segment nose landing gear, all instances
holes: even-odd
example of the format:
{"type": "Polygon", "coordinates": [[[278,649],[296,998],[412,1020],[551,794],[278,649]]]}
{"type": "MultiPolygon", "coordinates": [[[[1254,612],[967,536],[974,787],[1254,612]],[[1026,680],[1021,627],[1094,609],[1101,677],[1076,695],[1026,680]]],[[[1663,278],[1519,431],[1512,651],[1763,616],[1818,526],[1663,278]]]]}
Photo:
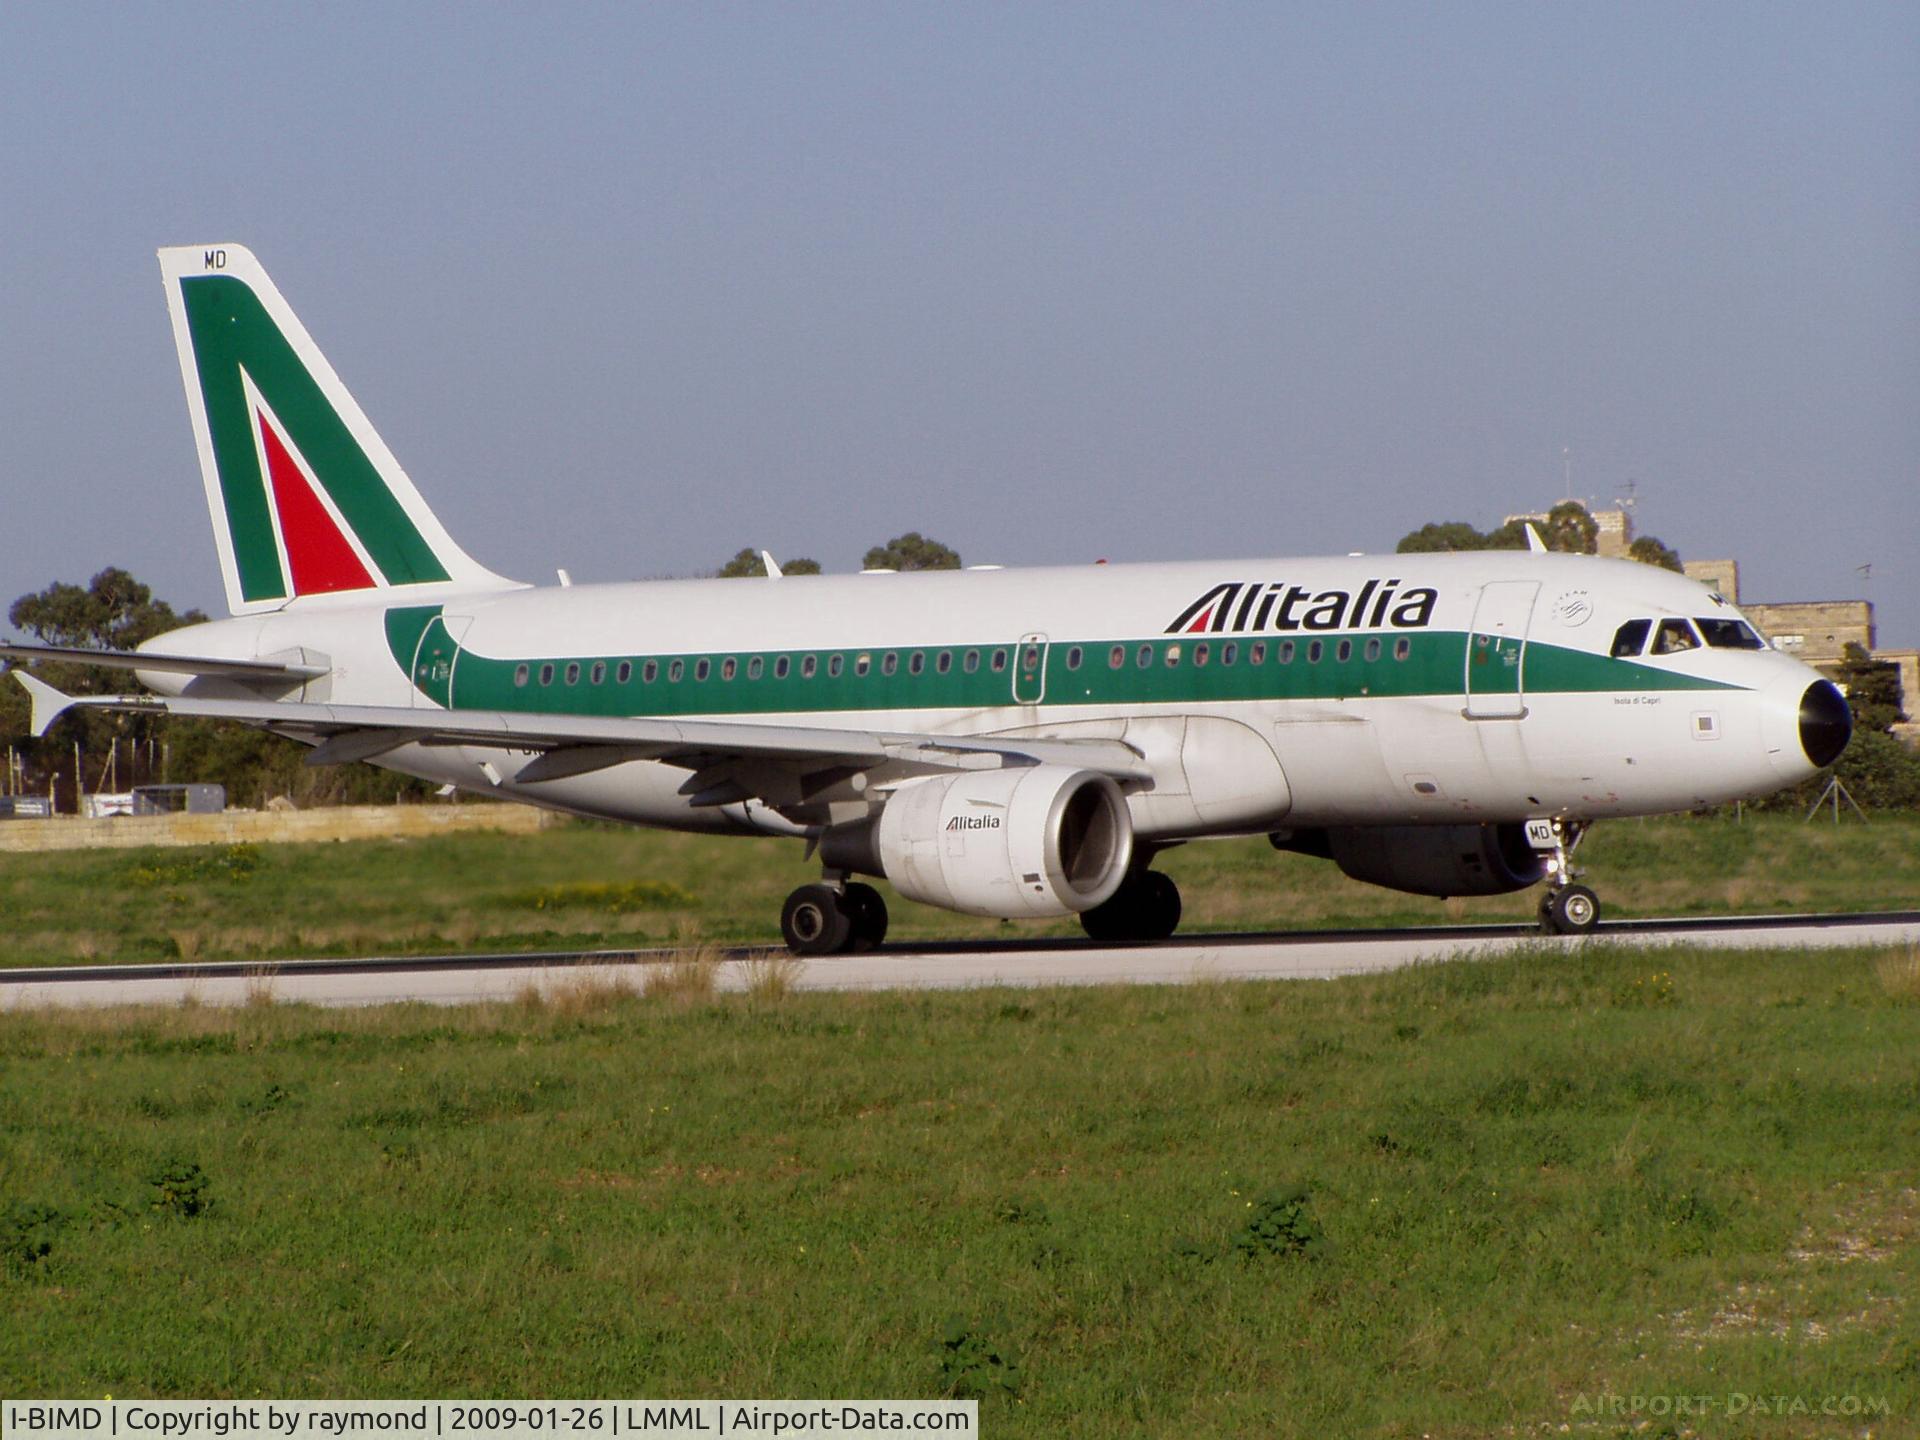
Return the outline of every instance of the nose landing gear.
{"type": "Polygon", "coordinates": [[[1547,890],[1539,902],[1538,915],[1543,929],[1552,934],[1575,935],[1591,933],[1598,925],[1601,907],[1597,895],[1588,886],[1572,883],[1577,872],[1572,866],[1572,857],[1585,833],[1585,825],[1575,821],[1553,821],[1554,844],[1547,856],[1547,890]]]}

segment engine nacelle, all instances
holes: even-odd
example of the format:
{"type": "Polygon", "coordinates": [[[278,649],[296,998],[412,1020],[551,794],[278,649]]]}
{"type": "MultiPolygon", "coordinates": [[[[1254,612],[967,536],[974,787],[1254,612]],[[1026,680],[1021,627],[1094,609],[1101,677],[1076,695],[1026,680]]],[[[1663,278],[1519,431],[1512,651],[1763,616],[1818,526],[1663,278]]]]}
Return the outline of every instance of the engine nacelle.
{"type": "Polygon", "coordinates": [[[1510,823],[1474,825],[1336,827],[1326,833],[1331,856],[1348,877],[1404,892],[1441,897],[1505,894],[1540,882],[1546,875],[1546,855],[1530,846],[1523,824],[1510,823]]]}
{"type": "Polygon", "coordinates": [[[1054,764],[930,777],[900,785],[883,806],[872,838],[879,866],[892,885],[907,898],[962,912],[1003,918],[1054,917],[1088,910],[1110,898],[1124,879],[1132,856],[1133,833],[1125,798],[1113,780],[1097,773],[1054,764]]]}

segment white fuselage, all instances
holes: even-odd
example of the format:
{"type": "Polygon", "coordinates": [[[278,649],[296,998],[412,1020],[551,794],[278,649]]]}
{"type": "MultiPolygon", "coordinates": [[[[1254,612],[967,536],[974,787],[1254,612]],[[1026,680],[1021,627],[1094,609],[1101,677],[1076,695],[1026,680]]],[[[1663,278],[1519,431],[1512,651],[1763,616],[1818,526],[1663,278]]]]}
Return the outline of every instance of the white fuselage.
{"type": "MultiPolygon", "coordinates": [[[[1802,696],[1819,675],[1774,650],[1711,647],[1619,659],[1610,653],[1618,627],[1633,619],[1739,616],[1696,582],[1652,567],[1581,556],[1477,553],[639,583],[406,596],[405,605],[321,597],[164,636],[146,649],[245,658],[302,656],[330,673],[278,698],[331,703],[704,718],[954,735],[1008,734],[1118,739],[1145,756],[1154,777],[1127,794],[1137,833],[1147,841],[1320,826],[1598,818],[1672,811],[1762,795],[1814,773],[1797,728],[1802,696]],[[394,620],[399,611],[440,617],[423,632],[394,620]]],[[[799,834],[810,828],[755,801],[695,808],[681,791],[687,770],[642,760],[560,780],[518,782],[528,752],[407,745],[376,762],[415,776],[573,812],[666,827],[799,834]]],[[[141,672],[162,693],[220,695],[225,682],[141,672]]]]}

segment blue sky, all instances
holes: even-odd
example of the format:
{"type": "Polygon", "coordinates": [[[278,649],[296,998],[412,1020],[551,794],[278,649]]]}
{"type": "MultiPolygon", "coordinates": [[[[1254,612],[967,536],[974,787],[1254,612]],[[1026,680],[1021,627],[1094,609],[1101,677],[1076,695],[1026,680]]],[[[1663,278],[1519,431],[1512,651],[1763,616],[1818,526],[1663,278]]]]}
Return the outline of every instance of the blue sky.
{"type": "Polygon", "coordinates": [[[1635,485],[1640,526],[1692,557],[1738,556],[1750,599],[1872,597],[1885,644],[1920,644],[1920,406],[1920,7],[1908,5],[603,6],[95,6],[14,2],[0,8],[0,534],[0,600],[117,562],[178,603],[217,608],[220,590],[153,252],[159,244],[236,241],[254,249],[449,527],[483,563],[524,578],[616,579],[707,571],[748,543],[852,570],[866,546],[913,527],[951,542],[970,562],[1039,563],[1383,550],[1430,518],[1491,523],[1572,492],[1603,505],[1635,485]]]}

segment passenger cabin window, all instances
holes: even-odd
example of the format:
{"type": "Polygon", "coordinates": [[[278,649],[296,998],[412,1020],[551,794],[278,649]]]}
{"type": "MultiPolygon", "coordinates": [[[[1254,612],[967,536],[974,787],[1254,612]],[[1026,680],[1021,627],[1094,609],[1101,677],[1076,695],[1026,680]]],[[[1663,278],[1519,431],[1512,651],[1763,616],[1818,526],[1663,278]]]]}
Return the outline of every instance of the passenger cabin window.
{"type": "Polygon", "coordinates": [[[1110,650],[1109,667],[1115,670],[1122,668],[1125,660],[1125,647],[1121,645],[1113,645],[1110,650]]]}
{"type": "Polygon", "coordinates": [[[1655,637],[1651,653],[1655,655],[1670,655],[1698,648],[1700,642],[1688,621],[1683,619],[1669,618],[1661,621],[1655,637]]]}
{"type": "Polygon", "coordinates": [[[828,672],[830,677],[836,678],[840,676],[844,667],[844,656],[840,654],[833,654],[828,661],[828,672]]]}
{"type": "Polygon", "coordinates": [[[1639,655],[1644,647],[1653,623],[1647,619],[1635,619],[1625,623],[1616,631],[1610,653],[1615,658],[1628,658],[1639,655]]]}
{"type": "Polygon", "coordinates": [[[1138,668],[1145,669],[1152,664],[1154,648],[1151,644],[1143,644],[1138,647],[1136,662],[1138,668]]]}
{"type": "Polygon", "coordinates": [[[774,675],[776,679],[786,679],[790,671],[790,658],[786,655],[781,655],[776,658],[774,666],[774,675]]]}
{"type": "Polygon", "coordinates": [[[969,649],[965,654],[963,667],[966,673],[974,673],[979,669],[980,655],[979,650],[969,649]]]}
{"type": "Polygon", "coordinates": [[[631,662],[623,661],[618,664],[616,671],[616,683],[622,685],[629,683],[632,677],[633,667],[631,662]]]}
{"type": "Polygon", "coordinates": [[[1323,641],[1315,640],[1309,643],[1307,651],[1307,661],[1311,664],[1317,664],[1321,661],[1324,650],[1323,641]]]}
{"type": "Polygon", "coordinates": [[[530,676],[530,665],[523,663],[516,666],[513,682],[516,688],[525,687],[528,683],[530,676]]]}
{"type": "Polygon", "coordinates": [[[1165,657],[1165,663],[1167,667],[1172,668],[1177,667],[1181,660],[1181,647],[1177,642],[1166,646],[1165,657]]]}
{"type": "Polygon", "coordinates": [[[725,681],[731,681],[737,675],[737,660],[733,657],[728,657],[722,661],[721,672],[721,678],[725,681]]]}
{"type": "Polygon", "coordinates": [[[764,668],[764,659],[759,656],[753,656],[748,663],[748,679],[753,680],[759,680],[762,676],[764,668]]]}
{"type": "Polygon", "coordinates": [[[1209,662],[1211,654],[1210,648],[1207,642],[1201,642],[1196,644],[1194,648],[1193,660],[1195,667],[1205,667],[1209,662]]]}
{"type": "Polygon", "coordinates": [[[1284,665],[1291,664],[1294,658],[1296,646],[1294,641],[1281,641],[1277,648],[1277,663],[1284,665]]]}
{"type": "MultiPolygon", "coordinates": [[[[1250,665],[1259,666],[1266,661],[1267,645],[1265,641],[1256,641],[1250,647],[1248,656],[1250,665]]],[[[1227,663],[1231,663],[1230,654],[1227,663]]],[[[1228,646],[1230,652],[1232,647],[1228,646]]]]}
{"type": "Polygon", "coordinates": [[[864,676],[868,674],[871,667],[871,655],[863,653],[856,657],[854,667],[856,676],[864,676]]]}
{"type": "Polygon", "coordinates": [[[596,685],[604,683],[607,668],[605,662],[593,662],[590,673],[590,683],[596,685]]]}
{"type": "Polygon", "coordinates": [[[936,657],[936,671],[943,676],[951,671],[952,657],[951,652],[942,650],[936,657]]]}
{"type": "Polygon", "coordinates": [[[684,661],[676,659],[669,664],[667,675],[669,682],[674,683],[680,682],[685,672],[684,661]]]}
{"type": "Polygon", "coordinates": [[[582,667],[576,662],[567,664],[565,672],[565,683],[570,686],[578,684],[582,667]]]}
{"type": "Polygon", "coordinates": [[[1400,637],[1395,640],[1394,653],[1395,661],[1405,661],[1411,654],[1411,643],[1408,637],[1400,637]]]}
{"type": "Polygon", "coordinates": [[[548,686],[554,681],[555,667],[550,662],[540,666],[539,677],[539,685],[548,686]]]}
{"type": "Polygon", "coordinates": [[[884,675],[891,676],[896,673],[898,666],[898,655],[894,652],[887,652],[884,656],[882,662],[882,671],[884,675]]]}
{"type": "Polygon", "coordinates": [[[1234,642],[1229,642],[1222,646],[1220,657],[1220,663],[1224,666],[1232,666],[1236,662],[1238,651],[1238,645],[1234,642]]]}
{"type": "Polygon", "coordinates": [[[817,657],[811,653],[803,657],[801,669],[802,677],[808,679],[814,678],[817,671],[817,657]]]}
{"type": "Polygon", "coordinates": [[[924,652],[915,651],[909,657],[908,664],[909,674],[917,676],[924,672],[924,652]]]}
{"type": "Polygon", "coordinates": [[[703,682],[708,679],[712,669],[710,660],[703,658],[696,662],[695,677],[697,681],[703,682]]]}
{"type": "Polygon", "coordinates": [[[1719,618],[1696,618],[1695,622],[1709,647],[1761,650],[1766,648],[1765,642],[1744,620],[1719,618]]]}
{"type": "Polygon", "coordinates": [[[658,677],[659,669],[657,661],[650,660],[643,663],[642,678],[644,684],[653,684],[658,677]]]}
{"type": "Polygon", "coordinates": [[[1365,651],[1365,657],[1368,662],[1378,661],[1381,656],[1381,641],[1377,638],[1371,638],[1366,642],[1365,651]]]}
{"type": "Polygon", "coordinates": [[[1068,670],[1077,671],[1081,666],[1083,659],[1083,651],[1080,646],[1069,647],[1066,661],[1068,670]]]}
{"type": "Polygon", "coordinates": [[[1350,640],[1344,639],[1338,642],[1336,649],[1336,658],[1341,663],[1347,663],[1352,657],[1352,644],[1350,640]]]}
{"type": "Polygon", "coordinates": [[[994,673],[1003,673],[1007,668],[1009,656],[1006,648],[997,648],[992,652],[991,661],[991,668],[994,673]]]}

